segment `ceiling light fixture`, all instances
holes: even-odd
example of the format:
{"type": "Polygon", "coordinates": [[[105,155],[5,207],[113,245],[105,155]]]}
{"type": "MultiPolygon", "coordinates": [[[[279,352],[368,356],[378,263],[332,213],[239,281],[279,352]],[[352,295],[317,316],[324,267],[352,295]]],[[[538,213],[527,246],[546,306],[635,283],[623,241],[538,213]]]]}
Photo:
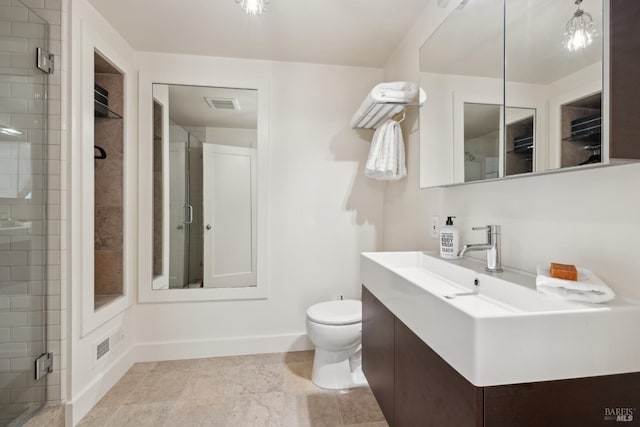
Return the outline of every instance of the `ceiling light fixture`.
{"type": "Polygon", "coordinates": [[[571,18],[567,23],[566,28],[564,46],[570,51],[577,51],[585,48],[592,43],[597,34],[597,31],[591,15],[580,8],[580,5],[583,0],[575,0],[575,4],[579,7],[571,18]]]}
{"type": "Polygon", "coordinates": [[[269,0],[235,0],[241,7],[246,14],[251,15],[260,15],[266,10],[266,6],[269,2],[269,0]]]}

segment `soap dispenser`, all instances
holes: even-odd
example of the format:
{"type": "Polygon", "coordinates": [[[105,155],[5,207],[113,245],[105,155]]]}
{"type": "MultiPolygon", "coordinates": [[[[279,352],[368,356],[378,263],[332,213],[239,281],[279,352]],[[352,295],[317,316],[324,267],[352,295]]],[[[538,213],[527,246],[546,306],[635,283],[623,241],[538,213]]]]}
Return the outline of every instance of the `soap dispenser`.
{"type": "Polygon", "coordinates": [[[453,219],[456,216],[448,216],[445,227],[442,228],[440,232],[440,254],[441,258],[450,259],[458,259],[459,245],[459,232],[453,225],[453,219]]]}

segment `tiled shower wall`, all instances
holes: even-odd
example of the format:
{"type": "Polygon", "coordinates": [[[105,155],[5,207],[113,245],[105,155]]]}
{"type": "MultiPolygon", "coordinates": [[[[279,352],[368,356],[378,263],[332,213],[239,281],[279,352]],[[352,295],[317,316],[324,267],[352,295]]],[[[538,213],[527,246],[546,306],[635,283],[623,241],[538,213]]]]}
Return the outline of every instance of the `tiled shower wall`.
{"type": "MultiPolygon", "coordinates": [[[[22,207],[6,199],[0,199],[0,215],[31,221],[34,227],[46,227],[46,237],[36,242],[38,249],[22,252],[29,258],[22,260],[19,251],[12,250],[15,259],[3,259],[13,267],[0,266],[0,281],[20,282],[20,286],[15,286],[0,293],[0,306],[24,310],[27,316],[17,315],[11,316],[10,332],[3,337],[2,344],[10,345],[20,343],[30,345],[37,345],[41,328],[33,327],[47,322],[47,343],[46,350],[54,353],[54,372],[49,375],[47,392],[49,401],[63,400],[66,374],[66,358],[64,346],[66,323],[65,316],[66,304],[65,299],[66,277],[64,265],[66,258],[66,211],[65,204],[67,199],[65,171],[67,162],[65,151],[66,132],[62,125],[65,119],[63,96],[66,90],[66,65],[62,59],[66,52],[62,42],[63,12],[66,8],[66,0],[23,0],[23,4],[30,8],[49,23],[49,51],[55,55],[55,72],[49,76],[49,87],[47,104],[48,114],[48,140],[46,146],[32,147],[32,155],[47,155],[47,169],[33,171],[34,188],[47,188],[47,205],[22,207]],[[45,298],[47,303],[47,312],[38,316],[38,309],[45,298]],[[19,265],[24,260],[24,267],[19,265]]],[[[9,24],[0,29],[5,36],[24,38],[30,60],[36,60],[29,40],[38,36],[26,25],[19,25],[22,18],[20,3],[16,0],[0,0],[0,15],[11,16],[12,26],[20,28],[19,33],[5,33],[12,30],[9,24]]],[[[35,90],[24,85],[13,84],[0,90],[10,91],[3,96],[24,97],[25,105],[32,103],[35,90]]],[[[25,364],[32,365],[33,361],[16,358],[7,366],[0,366],[1,387],[12,379],[12,367],[25,371],[25,364]]],[[[17,248],[20,244],[11,242],[11,249],[17,248]]],[[[4,398],[0,391],[0,401],[4,398]]],[[[33,31],[38,31],[34,25],[33,31]]]]}

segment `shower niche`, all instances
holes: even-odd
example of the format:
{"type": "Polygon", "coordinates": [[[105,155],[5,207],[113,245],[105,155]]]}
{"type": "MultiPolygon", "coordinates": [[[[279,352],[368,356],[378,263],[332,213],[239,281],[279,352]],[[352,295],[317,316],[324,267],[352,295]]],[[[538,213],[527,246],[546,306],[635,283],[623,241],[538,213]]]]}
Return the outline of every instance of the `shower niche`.
{"type": "Polygon", "coordinates": [[[123,117],[124,101],[124,74],[98,52],[94,50],[94,310],[97,310],[123,295],[124,247],[124,189],[123,185],[124,173],[123,163],[124,155],[124,122],[123,117]]]}

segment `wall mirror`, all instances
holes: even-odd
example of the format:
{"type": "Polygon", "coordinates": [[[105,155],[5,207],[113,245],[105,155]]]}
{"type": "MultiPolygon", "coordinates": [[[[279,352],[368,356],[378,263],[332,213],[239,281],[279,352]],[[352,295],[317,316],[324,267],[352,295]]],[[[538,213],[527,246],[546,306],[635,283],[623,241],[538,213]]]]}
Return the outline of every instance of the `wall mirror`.
{"type": "Polygon", "coordinates": [[[264,299],[268,297],[269,281],[268,247],[269,243],[268,216],[269,175],[268,102],[267,81],[213,78],[208,74],[191,74],[156,66],[142,65],[139,77],[139,270],[138,298],[141,303],[218,300],[264,299]]]}
{"type": "Polygon", "coordinates": [[[155,83],[153,90],[153,289],[229,288],[256,287],[257,281],[257,89],[245,89],[159,84],[155,83]]]}
{"type": "Polygon", "coordinates": [[[608,132],[607,89],[603,73],[608,73],[607,52],[604,48],[608,39],[607,0],[583,0],[579,6],[572,0],[475,0],[460,3],[420,49],[420,72],[421,84],[429,99],[420,112],[420,146],[421,188],[525,175],[538,172],[573,170],[624,162],[610,154],[608,132]],[[574,36],[569,24],[579,8],[594,21],[582,38],[574,36]]]}

